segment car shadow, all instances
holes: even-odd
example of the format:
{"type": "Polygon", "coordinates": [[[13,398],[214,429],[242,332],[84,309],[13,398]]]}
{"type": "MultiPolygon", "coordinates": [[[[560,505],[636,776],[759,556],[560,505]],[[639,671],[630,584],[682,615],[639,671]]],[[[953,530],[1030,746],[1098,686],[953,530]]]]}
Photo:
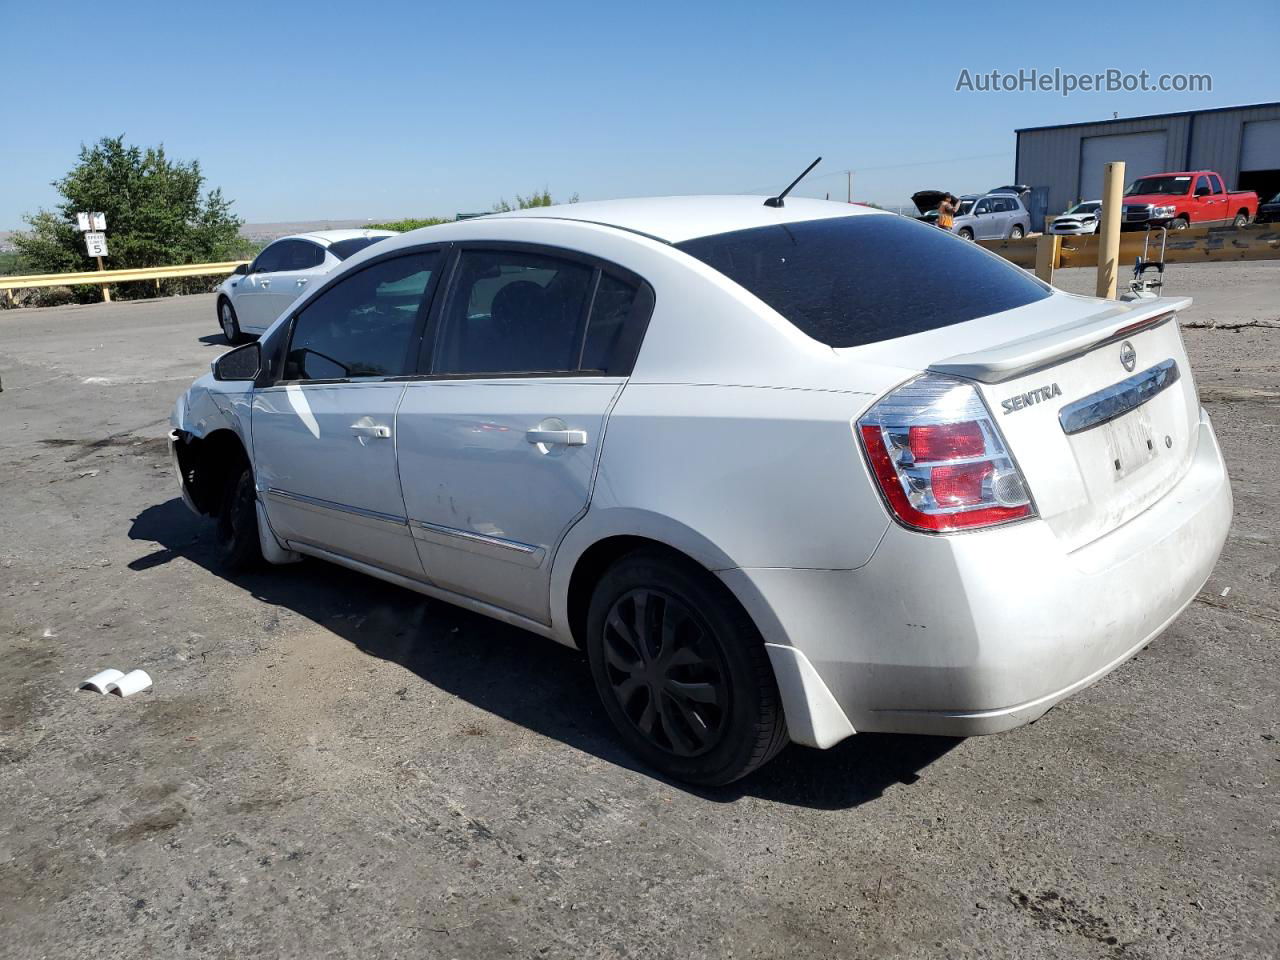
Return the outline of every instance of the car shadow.
{"type": "Polygon", "coordinates": [[[218,333],[205,335],[198,338],[198,342],[208,346],[228,347],[233,345],[222,332],[218,333]]]}
{"type": "Polygon", "coordinates": [[[368,655],[400,665],[420,679],[483,710],[611,763],[714,802],[731,802],[746,796],[817,809],[846,809],[874,800],[894,785],[915,783],[927,766],[961,742],[954,738],[859,734],[825,752],[792,745],[762,769],[729,787],[706,789],[670,781],[636,761],[618,742],[596,697],[585,659],[577,652],[517,628],[331,564],[313,560],[229,577],[217,570],[211,522],[195,516],[176,498],[143,510],[129,528],[130,539],[157,545],[155,550],[127,564],[130,570],[140,573],[181,557],[223,577],[265,603],[283,606],[328,629],[368,655]]]}

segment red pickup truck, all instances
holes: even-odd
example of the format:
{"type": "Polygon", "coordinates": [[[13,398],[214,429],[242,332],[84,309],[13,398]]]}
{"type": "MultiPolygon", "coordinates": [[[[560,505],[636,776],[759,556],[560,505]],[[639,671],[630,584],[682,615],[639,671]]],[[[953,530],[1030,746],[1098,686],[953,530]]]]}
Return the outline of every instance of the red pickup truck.
{"type": "Polygon", "coordinates": [[[1124,230],[1145,229],[1149,226],[1166,226],[1171,230],[1185,229],[1190,226],[1246,225],[1257,214],[1258,196],[1252,191],[1228,192],[1220,175],[1215,171],[1195,171],[1151,174],[1139,178],[1127,187],[1124,194],[1121,221],[1124,230]]]}

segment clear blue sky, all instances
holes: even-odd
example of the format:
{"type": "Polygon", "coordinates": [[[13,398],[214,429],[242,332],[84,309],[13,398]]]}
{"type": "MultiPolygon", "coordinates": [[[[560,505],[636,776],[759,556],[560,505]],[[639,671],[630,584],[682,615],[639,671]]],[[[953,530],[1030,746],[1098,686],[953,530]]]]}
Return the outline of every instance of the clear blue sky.
{"type": "Polygon", "coordinates": [[[138,145],[164,143],[172,157],[201,160],[210,185],[221,186],[248,222],[454,214],[547,185],[557,198],[575,192],[585,199],[645,194],[760,191],[782,186],[819,153],[826,159],[799,193],[844,198],[844,168],[855,169],[854,199],[900,204],[923,186],[962,191],[990,188],[1012,177],[1015,127],[1255,102],[1280,97],[1275,48],[1280,12],[1275,0],[1221,4],[1161,2],[1144,11],[1114,2],[1061,4],[801,3],[458,3],[259,0],[253,4],[24,2],[0,0],[4,102],[0,134],[0,229],[19,228],[21,215],[56,200],[49,182],[71,166],[80,143],[120,133],[138,145]],[[960,69],[1015,71],[1021,67],[1089,72],[1111,68],[1212,74],[1212,93],[957,93],[960,69]]]}

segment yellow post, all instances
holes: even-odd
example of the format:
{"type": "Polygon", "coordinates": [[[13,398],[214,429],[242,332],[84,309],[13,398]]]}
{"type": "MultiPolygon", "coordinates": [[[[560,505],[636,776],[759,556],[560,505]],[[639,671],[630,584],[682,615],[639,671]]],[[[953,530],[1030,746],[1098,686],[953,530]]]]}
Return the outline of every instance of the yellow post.
{"type": "Polygon", "coordinates": [[[1104,176],[1100,215],[1098,261],[1095,294],[1100,298],[1115,299],[1117,286],[1122,205],[1122,197],[1125,168],[1125,162],[1109,162],[1104,165],[1104,176]]]}
{"type": "Polygon", "coordinates": [[[1043,234],[1037,239],[1035,272],[1036,276],[1044,282],[1052,284],[1054,274],[1058,261],[1061,239],[1060,235],[1052,234],[1043,234]]]}

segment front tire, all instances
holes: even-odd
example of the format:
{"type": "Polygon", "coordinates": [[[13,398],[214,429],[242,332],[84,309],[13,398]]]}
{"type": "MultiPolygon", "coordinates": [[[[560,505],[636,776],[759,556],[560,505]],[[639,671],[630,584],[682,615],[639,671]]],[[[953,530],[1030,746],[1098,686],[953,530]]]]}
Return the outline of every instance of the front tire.
{"type": "Polygon", "coordinates": [[[1010,239],[1015,240],[1021,240],[1024,236],[1024,231],[1021,225],[1016,224],[1011,228],[1010,239]]]}
{"type": "Polygon", "coordinates": [[[958,230],[958,235],[963,239],[970,241],[974,241],[974,232],[969,228],[965,227],[958,230]]]}
{"type": "Polygon", "coordinates": [[[726,587],[704,570],[686,559],[658,550],[643,550],[623,557],[608,570],[595,588],[588,612],[586,646],[593,679],[607,714],[628,748],[650,766],[675,779],[701,785],[723,785],[743,777],[775,756],[789,740],[776,681],[760,633],[726,587]]]}
{"type": "Polygon", "coordinates": [[[1171,221],[1168,228],[1172,231],[1179,231],[1187,229],[1189,226],[1188,218],[1179,216],[1171,221]]]}
{"type": "Polygon", "coordinates": [[[225,338],[230,344],[235,345],[245,342],[246,339],[240,328],[235,310],[229,300],[224,297],[218,300],[218,315],[220,327],[225,338]]]}
{"type": "Polygon", "coordinates": [[[224,570],[231,573],[246,571],[260,565],[263,559],[260,546],[256,505],[256,495],[252,469],[246,465],[229,475],[217,521],[215,539],[219,565],[224,570]]]}

